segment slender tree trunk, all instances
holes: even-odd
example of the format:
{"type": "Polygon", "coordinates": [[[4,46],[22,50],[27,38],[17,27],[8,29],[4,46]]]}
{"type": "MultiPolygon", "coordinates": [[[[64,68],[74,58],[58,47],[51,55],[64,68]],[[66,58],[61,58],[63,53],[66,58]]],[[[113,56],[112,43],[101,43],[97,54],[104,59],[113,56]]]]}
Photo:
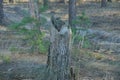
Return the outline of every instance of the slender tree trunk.
{"type": "Polygon", "coordinates": [[[0,0],[0,24],[3,24],[4,13],[3,10],[3,0],[0,0]]]}
{"type": "Polygon", "coordinates": [[[70,46],[69,48],[70,44],[70,31],[67,27],[66,25],[65,27],[63,27],[60,31],[59,33],[53,26],[51,29],[51,38],[50,40],[51,42],[49,50],[48,59],[49,76],[49,79],[45,79],[47,80],[71,80],[70,77],[70,46]],[[63,29],[66,29],[65,33],[61,33],[65,30],[63,29]],[[51,74],[52,72],[52,76],[51,74]]]}
{"type": "Polygon", "coordinates": [[[65,1],[66,0],[62,0],[60,1],[64,3],[65,1]]]}
{"type": "Polygon", "coordinates": [[[112,0],[107,0],[108,2],[112,2],[112,0]]]}
{"type": "Polygon", "coordinates": [[[33,0],[29,0],[29,10],[31,17],[34,17],[35,19],[35,12],[34,1],[33,0]]]}
{"type": "Polygon", "coordinates": [[[101,0],[101,7],[106,7],[107,5],[107,0],[101,0]]]}
{"type": "Polygon", "coordinates": [[[9,3],[13,3],[14,1],[13,0],[9,0],[9,3]]]}
{"type": "Polygon", "coordinates": [[[43,3],[44,7],[48,7],[48,0],[43,0],[43,3]]]}
{"type": "Polygon", "coordinates": [[[40,18],[39,14],[40,16],[39,12],[40,14],[39,8],[38,4],[39,6],[38,0],[30,0],[29,3],[29,9],[31,17],[38,19],[40,18]]]}
{"type": "Polygon", "coordinates": [[[59,0],[60,3],[65,3],[65,0],[59,0]]]}
{"type": "Polygon", "coordinates": [[[9,0],[9,3],[15,3],[15,0],[9,0]]]}
{"type": "Polygon", "coordinates": [[[76,0],[69,0],[69,23],[71,27],[75,27],[75,24],[73,23],[76,19],[76,0]]]}
{"type": "Polygon", "coordinates": [[[40,30],[40,26],[39,28],[40,22],[40,15],[39,4],[39,0],[30,0],[29,3],[29,9],[31,17],[32,17],[37,20],[37,23],[38,27],[37,25],[38,29],[39,30],[40,30]]]}
{"type": "Polygon", "coordinates": [[[40,21],[40,15],[39,4],[39,0],[35,0],[34,4],[35,8],[35,15],[37,20],[40,21]]]}

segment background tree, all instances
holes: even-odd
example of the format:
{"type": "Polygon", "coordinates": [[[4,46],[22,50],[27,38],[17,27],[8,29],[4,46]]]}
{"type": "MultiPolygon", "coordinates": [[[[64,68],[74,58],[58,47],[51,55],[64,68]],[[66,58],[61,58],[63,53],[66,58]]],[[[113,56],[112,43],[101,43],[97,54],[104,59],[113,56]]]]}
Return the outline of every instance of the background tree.
{"type": "Polygon", "coordinates": [[[65,0],[59,0],[60,3],[65,3],[65,0]]]}
{"type": "Polygon", "coordinates": [[[40,29],[39,25],[40,23],[40,13],[39,4],[39,0],[30,0],[29,3],[29,9],[31,17],[37,20],[37,23],[38,27],[37,25],[39,31],[40,29]]]}
{"type": "Polygon", "coordinates": [[[31,17],[38,19],[41,17],[38,15],[40,15],[39,6],[39,0],[29,0],[29,9],[31,17]]]}
{"type": "Polygon", "coordinates": [[[76,0],[69,0],[69,22],[70,26],[75,27],[74,21],[76,20],[76,0]]]}
{"type": "Polygon", "coordinates": [[[107,5],[107,0],[101,0],[101,7],[106,7],[107,5]]]}
{"type": "Polygon", "coordinates": [[[107,0],[108,2],[112,2],[112,0],[107,0]]]}
{"type": "Polygon", "coordinates": [[[14,0],[9,0],[9,3],[14,3],[14,0]]]}
{"type": "Polygon", "coordinates": [[[3,22],[4,15],[3,10],[3,0],[0,0],[0,24],[4,23],[3,22]]]}
{"type": "Polygon", "coordinates": [[[44,7],[48,7],[48,0],[43,0],[43,3],[44,7]]]}

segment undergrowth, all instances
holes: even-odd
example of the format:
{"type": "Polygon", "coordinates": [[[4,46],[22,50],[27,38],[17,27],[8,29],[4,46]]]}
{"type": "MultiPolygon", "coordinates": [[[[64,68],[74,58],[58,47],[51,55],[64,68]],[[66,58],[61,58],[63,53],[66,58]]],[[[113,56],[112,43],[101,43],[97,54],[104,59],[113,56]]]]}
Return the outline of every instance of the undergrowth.
{"type": "Polygon", "coordinates": [[[82,14],[78,16],[76,20],[73,21],[73,25],[74,23],[76,26],[74,29],[72,26],[72,30],[73,36],[72,34],[73,38],[72,36],[72,42],[73,44],[78,46],[78,48],[90,48],[91,46],[91,45],[87,37],[87,30],[90,26],[91,23],[88,17],[85,13],[86,12],[82,12],[82,14]]]}
{"type": "Polygon", "coordinates": [[[40,25],[45,23],[46,20],[43,18],[42,17],[40,21],[37,20],[37,19],[30,17],[25,17],[20,21],[22,22],[12,24],[11,26],[10,24],[10,29],[13,30],[17,31],[25,36],[24,39],[24,40],[28,42],[26,43],[30,45],[28,46],[31,46],[30,52],[33,52],[31,53],[35,52],[42,53],[46,53],[47,51],[47,46],[46,48],[45,43],[43,39],[45,35],[45,33],[40,30],[40,25]],[[29,25],[29,27],[26,27],[26,25],[29,25]]]}

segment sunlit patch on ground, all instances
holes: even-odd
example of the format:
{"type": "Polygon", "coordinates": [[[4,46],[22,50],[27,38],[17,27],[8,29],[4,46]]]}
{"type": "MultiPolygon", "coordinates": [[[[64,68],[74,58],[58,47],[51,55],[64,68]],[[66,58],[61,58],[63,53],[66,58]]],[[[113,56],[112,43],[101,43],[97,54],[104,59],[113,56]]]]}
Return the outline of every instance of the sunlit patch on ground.
{"type": "Polygon", "coordinates": [[[8,29],[4,26],[0,26],[0,30],[5,31],[8,29]]]}

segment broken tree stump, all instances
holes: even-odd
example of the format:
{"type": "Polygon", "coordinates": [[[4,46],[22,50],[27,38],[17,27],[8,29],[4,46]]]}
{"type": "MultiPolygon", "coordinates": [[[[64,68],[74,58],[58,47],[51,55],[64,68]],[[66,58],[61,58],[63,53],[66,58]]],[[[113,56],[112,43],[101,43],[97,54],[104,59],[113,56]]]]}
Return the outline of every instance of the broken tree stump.
{"type": "Polygon", "coordinates": [[[71,31],[69,27],[68,29],[68,25],[63,24],[63,25],[58,25],[58,23],[61,24],[59,23],[61,22],[56,22],[59,21],[63,22],[60,20],[57,19],[59,18],[54,18],[56,17],[50,19],[55,19],[51,21],[55,21],[51,23],[54,25],[51,27],[51,31],[50,44],[48,56],[48,60],[47,64],[48,63],[49,72],[50,76],[49,74],[49,79],[46,80],[71,80],[70,77],[70,45],[71,35],[71,31]],[[56,27],[55,27],[57,24],[57,27],[60,27],[58,31],[56,27]]]}

